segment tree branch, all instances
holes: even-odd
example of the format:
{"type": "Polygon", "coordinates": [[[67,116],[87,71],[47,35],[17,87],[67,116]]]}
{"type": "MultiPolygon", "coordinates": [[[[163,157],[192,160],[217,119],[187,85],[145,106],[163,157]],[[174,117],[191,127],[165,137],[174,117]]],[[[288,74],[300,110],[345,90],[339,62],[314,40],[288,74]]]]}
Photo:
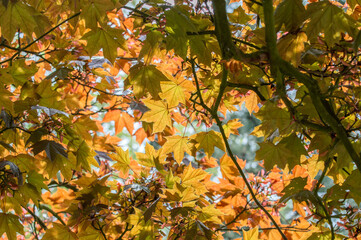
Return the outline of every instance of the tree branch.
{"type": "Polygon", "coordinates": [[[300,82],[305,85],[309,92],[312,102],[320,117],[336,134],[343,144],[348,153],[360,172],[361,172],[361,161],[360,157],[353,147],[348,135],[339,118],[337,117],[328,101],[324,97],[321,92],[320,88],[316,81],[305,74],[302,73],[288,62],[281,58],[276,47],[276,39],[277,39],[274,22],[273,8],[273,4],[272,0],[263,0],[264,13],[265,19],[265,27],[267,47],[271,65],[271,70],[275,72],[277,68],[284,74],[296,78],[300,82]]]}
{"type": "MultiPolygon", "coordinates": [[[[229,26],[229,23],[227,18],[225,2],[224,0],[213,0],[214,15],[215,23],[215,29],[217,37],[220,47],[222,51],[222,57],[227,60],[233,56],[235,52],[241,55],[244,54],[238,51],[233,43],[229,26]]],[[[237,161],[230,147],[228,140],[217,112],[218,108],[214,108],[212,112],[211,111],[212,116],[216,121],[216,123],[219,128],[229,156],[235,165],[246,185],[252,197],[256,204],[267,216],[272,222],[281,235],[283,239],[287,240],[287,238],[280,228],[275,220],[271,215],[265,208],[258,200],[245,174],[240,166],[237,161]]],[[[227,85],[227,78],[222,78],[222,81],[217,99],[223,97],[224,90],[227,85]]],[[[219,107],[216,104],[215,107],[219,107]]]]}

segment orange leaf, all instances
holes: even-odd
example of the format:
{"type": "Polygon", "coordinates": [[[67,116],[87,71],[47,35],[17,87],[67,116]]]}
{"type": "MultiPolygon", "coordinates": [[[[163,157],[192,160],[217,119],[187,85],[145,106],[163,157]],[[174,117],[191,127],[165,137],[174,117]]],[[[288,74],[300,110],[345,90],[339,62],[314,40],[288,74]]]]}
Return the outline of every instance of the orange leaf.
{"type": "Polygon", "coordinates": [[[131,135],[133,134],[134,126],[134,118],[129,115],[128,113],[117,110],[113,110],[115,111],[110,111],[106,113],[103,119],[103,123],[104,122],[114,121],[115,125],[115,134],[121,133],[124,128],[125,127],[131,135]]]}

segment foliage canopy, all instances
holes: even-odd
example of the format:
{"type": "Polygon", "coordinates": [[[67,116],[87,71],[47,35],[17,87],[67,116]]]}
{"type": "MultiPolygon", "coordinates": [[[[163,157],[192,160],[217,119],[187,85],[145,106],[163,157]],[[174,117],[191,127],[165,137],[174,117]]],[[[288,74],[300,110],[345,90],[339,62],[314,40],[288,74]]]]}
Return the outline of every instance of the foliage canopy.
{"type": "Polygon", "coordinates": [[[0,4],[0,85],[0,234],[12,240],[21,235],[28,239],[172,239],[226,239],[230,232],[236,232],[241,239],[361,239],[360,206],[361,199],[360,82],[361,2],[357,0],[338,1],[298,0],[212,0],[177,0],[173,3],[161,0],[136,1],[122,0],[3,0],[0,4]],[[234,155],[235,146],[230,144],[230,135],[237,135],[242,123],[237,119],[230,119],[229,115],[245,107],[261,121],[252,134],[263,139],[255,156],[259,166],[256,172],[246,166],[247,162],[234,155]],[[127,150],[118,144],[126,132],[131,140],[127,150]],[[143,152],[133,152],[132,140],[145,147],[143,152]],[[293,220],[284,219],[285,208],[293,220]]]}

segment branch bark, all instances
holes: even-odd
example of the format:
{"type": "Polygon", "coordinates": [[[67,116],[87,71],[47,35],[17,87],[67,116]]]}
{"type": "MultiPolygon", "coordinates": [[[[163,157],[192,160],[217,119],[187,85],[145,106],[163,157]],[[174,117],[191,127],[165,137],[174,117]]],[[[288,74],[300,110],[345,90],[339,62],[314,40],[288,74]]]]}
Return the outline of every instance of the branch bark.
{"type": "MultiPolygon", "coordinates": [[[[278,69],[282,74],[296,78],[300,82],[305,85],[309,92],[312,102],[320,117],[333,131],[343,144],[348,153],[360,172],[361,172],[361,160],[359,155],[354,149],[347,133],[340,120],[336,115],[328,101],[324,97],[317,82],[291,65],[290,63],[282,59],[279,54],[276,45],[276,41],[277,39],[274,22],[274,13],[272,0],[263,0],[263,4],[265,21],[265,29],[267,46],[271,67],[271,71],[276,74],[278,69]]],[[[277,82],[277,84],[283,84],[278,82],[277,82]]]]}
{"type": "MultiPolygon", "coordinates": [[[[231,32],[229,27],[229,23],[227,18],[225,0],[213,0],[213,4],[215,24],[215,28],[216,34],[222,53],[222,57],[227,60],[233,57],[235,53],[240,55],[242,58],[243,53],[237,50],[232,40],[231,32]]],[[[218,112],[219,103],[222,97],[227,86],[227,72],[225,68],[223,68],[223,75],[221,84],[219,92],[216,103],[212,109],[211,113],[213,118],[215,119],[216,123],[219,128],[229,156],[235,165],[245,183],[247,188],[256,204],[267,216],[272,222],[281,235],[283,239],[288,239],[282,231],[280,227],[272,216],[258,200],[243,170],[238,163],[228,142],[228,140],[217,112],[218,112]]]]}

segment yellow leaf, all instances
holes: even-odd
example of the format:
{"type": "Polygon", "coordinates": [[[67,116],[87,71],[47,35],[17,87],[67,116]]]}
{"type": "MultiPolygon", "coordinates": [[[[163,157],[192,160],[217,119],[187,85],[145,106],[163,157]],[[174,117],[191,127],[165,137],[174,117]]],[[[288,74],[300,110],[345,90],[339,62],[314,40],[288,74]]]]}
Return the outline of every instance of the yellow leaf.
{"type": "Polygon", "coordinates": [[[243,236],[243,240],[258,240],[259,238],[259,231],[257,226],[256,228],[254,228],[250,230],[246,231],[242,230],[243,236]]]}
{"type": "Polygon", "coordinates": [[[169,107],[174,107],[178,106],[179,103],[185,103],[185,93],[184,95],[185,88],[182,87],[182,82],[180,81],[186,81],[188,80],[180,79],[171,79],[171,81],[162,81],[161,84],[162,93],[159,94],[162,99],[166,99],[167,102],[169,107]]]}
{"type": "Polygon", "coordinates": [[[258,105],[259,98],[258,97],[256,93],[252,91],[251,91],[243,98],[241,99],[245,102],[245,106],[251,115],[252,112],[257,112],[259,108],[258,105]]]}
{"type": "Polygon", "coordinates": [[[223,128],[227,137],[229,137],[231,133],[235,135],[239,135],[238,128],[242,127],[243,125],[240,121],[239,119],[231,119],[233,120],[229,120],[224,126],[223,124],[223,128]]]}
{"type": "Polygon", "coordinates": [[[112,167],[123,172],[123,174],[127,174],[130,168],[129,165],[130,165],[129,150],[125,151],[121,148],[120,147],[116,147],[116,154],[112,154],[111,157],[116,163],[112,167]]]}
{"type": "Polygon", "coordinates": [[[220,218],[219,217],[223,215],[223,213],[213,205],[209,205],[203,208],[202,209],[198,217],[200,221],[205,222],[212,222],[216,224],[222,224],[222,222],[220,218]]]}
{"type": "Polygon", "coordinates": [[[143,121],[153,123],[153,133],[160,132],[162,132],[166,127],[167,126],[172,127],[172,125],[171,118],[169,113],[167,104],[163,101],[156,101],[147,99],[142,101],[146,104],[145,105],[151,110],[145,113],[142,118],[143,121]]]}
{"type": "Polygon", "coordinates": [[[196,134],[195,139],[197,143],[196,146],[197,150],[199,150],[203,148],[208,157],[211,157],[214,151],[214,147],[216,146],[220,149],[224,151],[225,150],[223,141],[220,133],[212,130],[208,132],[203,132],[196,134]]]}
{"type": "Polygon", "coordinates": [[[285,37],[281,38],[277,44],[277,47],[280,53],[281,57],[285,60],[290,62],[295,66],[299,65],[301,61],[301,54],[304,50],[304,44],[307,40],[307,35],[303,32],[299,32],[297,35],[293,34],[287,34],[285,37]]]}
{"type": "Polygon", "coordinates": [[[153,146],[152,146],[148,143],[146,143],[145,149],[145,153],[136,153],[137,158],[142,165],[150,167],[155,167],[155,163],[154,159],[159,156],[158,155],[157,151],[155,150],[153,146]]]}
{"type": "Polygon", "coordinates": [[[205,179],[205,178],[208,174],[203,170],[199,168],[198,169],[194,169],[191,164],[190,163],[183,173],[181,177],[182,181],[182,184],[186,185],[190,185],[193,182],[199,182],[205,179]]]}
{"type": "Polygon", "coordinates": [[[43,240],[72,240],[77,239],[77,238],[76,234],[69,229],[69,227],[63,225],[58,223],[53,223],[53,227],[47,230],[45,234],[42,239],[43,240]]]}
{"type": "Polygon", "coordinates": [[[163,153],[166,154],[173,152],[174,154],[174,158],[177,162],[179,164],[182,162],[184,155],[185,152],[189,154],[190,155],[192,154],[190,149],[188,145],[188,139],[187,137],[175,136],[170,136],[172,137],[167,137],[167,142],[163,145],[162,150],[163,148],[163,153]]]}
{"type": "Polygon", "coordinates": [[[115,6],[113,2],[109,0],[93,0],[90,2],[83,2],[82,7],[84,8],[83,9],[80,16],[84,18],[87,27],[92,29],[96,29],[99,23],[101,24],[106,22],[107,20],[107,11],[110,11],[115,8],[115,6]]]}
{"type": "MultiPolygon", "coordinates": [[[[224,178],[231,180],[234,180],[234,178],[239,176],[239,172],[231,158],[226,154],[224,154],[222,158],[220,160],[220,169],[222,174],[224,178]]],[[[245,164],[239,164],[242,166],[245,164]]]]}
{"type": "Polygon", "coordinates": [[[23,227],[21,223],[19,221],[19,217],[12,214],[0,213],[0,236],[2,236],[4,232],[5,233],[7,234],[7,238],[10,240],[17,240],[16,233],[24,234],[23,227]]]}
{"type": "Polygon", "coordinates": [[[79,238],[79,240],[105,240],[105,239],[102,234],[101,231],[95,229],[91,227],[88,227],[88,228],[82,231],[78,234],[79,238]]]}

